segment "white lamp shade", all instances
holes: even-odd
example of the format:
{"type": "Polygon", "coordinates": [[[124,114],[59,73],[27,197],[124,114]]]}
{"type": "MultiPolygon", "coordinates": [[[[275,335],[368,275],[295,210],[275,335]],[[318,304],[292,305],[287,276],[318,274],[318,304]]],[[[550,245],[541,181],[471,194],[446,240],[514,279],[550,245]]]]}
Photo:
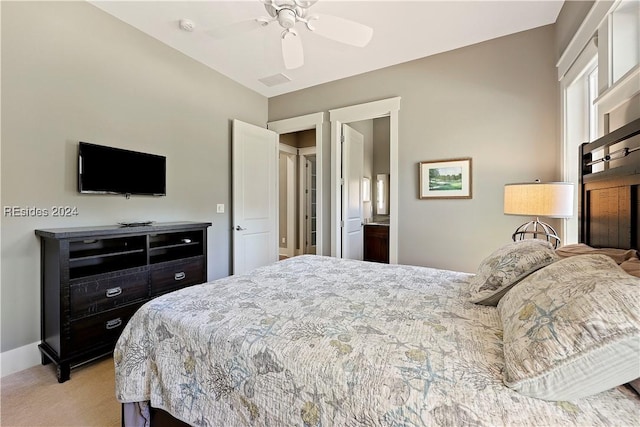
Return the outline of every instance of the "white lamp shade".
{"type": "Polygon", "coordinates": [[[532,183],[506,184],[504,188],[504,214],[533,216],[540,217],[563,218],[570,218],[573,214],[573,193],[574,189],[572,183],[562,182],[540,183],[536,182],[532,183]]]}

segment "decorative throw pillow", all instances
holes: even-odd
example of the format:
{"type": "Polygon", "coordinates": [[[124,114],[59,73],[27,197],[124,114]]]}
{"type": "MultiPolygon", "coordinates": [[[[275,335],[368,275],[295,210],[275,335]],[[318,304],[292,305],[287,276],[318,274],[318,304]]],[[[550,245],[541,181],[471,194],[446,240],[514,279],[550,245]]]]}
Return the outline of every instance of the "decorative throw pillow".
{"type": "Polygon", "coordinates": [[[625,273],[610,257],[603,255],[582,255],[561,260],[525,278],[500,301],[497,307],[502,321],[505,364],[504,381],[506,385],[524,395],[549,400],[572,400],[598,393],[633,380],[640,376],[640,280],[625,273]]]}
{"type": "Polygon", "coordinates": [[[590,254],[601,254],[609,256],[618,264],[621,264],[625,261],[637,257],[637,251],[633,249],[603,248],[597,248],[582,243],[566,245],[556,249],[556,253],[559,257],[564,258],[572,256],[590,254]]]}
{"type": "Polygon", "coordinates": [[[530,239],[513,242],[499,248],[481,262],[476,275],[472,278],[470,290],[472,297],[471,302],[486,305],[495,306],[503,295],[513,286],[528,275],[560,259],[554,252],[553,247],[547,240],[530,239]]]}

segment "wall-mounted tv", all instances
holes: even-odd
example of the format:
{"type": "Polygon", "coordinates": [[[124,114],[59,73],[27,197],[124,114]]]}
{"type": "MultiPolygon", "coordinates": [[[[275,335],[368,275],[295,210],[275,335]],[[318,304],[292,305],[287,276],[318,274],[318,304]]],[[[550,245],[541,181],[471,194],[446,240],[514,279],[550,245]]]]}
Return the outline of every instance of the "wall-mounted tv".
{"type": "Polygon", "coordinates": [[[116,194],[133,195],[148,195],[161,196],[166,195],[166,157],[157,155],[133,151],[83,142],[79,142],[78,155],[78,192],[83,193],[116,194]]]}

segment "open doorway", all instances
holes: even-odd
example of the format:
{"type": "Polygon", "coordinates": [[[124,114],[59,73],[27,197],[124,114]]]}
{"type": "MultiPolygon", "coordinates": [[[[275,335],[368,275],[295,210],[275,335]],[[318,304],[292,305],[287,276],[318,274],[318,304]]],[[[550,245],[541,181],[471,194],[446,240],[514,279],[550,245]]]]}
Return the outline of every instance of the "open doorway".
{"type": "Polygon", "coordinates": [[[270,122],[267,127],[279,134],[280,138],[281,169],[279,175],[279,182],[288,182],[285,186],[279,185],[281,192],[281,199],[288,201],[284,205],[279,202],[279,235],[283,229],[285,236],[280,235],[279,240],[281,248],[280,253],[286,257],[304,253],[312,253],[323,254],[322,233],[322,180],[323,170],[317,165],[322,165],[322,125],[324,121],[324,113],[314,113],[302,116],[270,122]],[[307,170],[307,165],[312,168],[313,173],[309,172],[299,173],[307,170]],[[286,161],[282,158],[284,154],[286,161]]]}
{"type": "Polygon", "coordinates": [[[389,116],[343,124],[343,142],[342,175],[344,182],[342,189],[343,210],[342,219],[347,238],[343,237],[342,257],[347,258],[389,263],[388,241],[390,218],[388,207],[389,193],[388,180],[390,167],[389,162],[389,116]]]}
{"type": "Polygon", "coordinates": [[[387,126],[389,153],[388,165],[389,169],[388,174],[381,174],[380,181],[376,175],[375,185],[371,182],[372,188],[377,188],[378,181],[387,188],[380,194],[388,194],[388,201],[381,208],[381,212],[386,210],[388,217],[388,263],[398,263],[398,122],[401,97],[396,97],[377,101],[330,110],[331,136],[331,256],[343,257],[344,223],[344,207],[343,190],[344,182],[342,165],[344,160],[342,147],[343,125],[345,124],[385,117],[388,118],[387,126]]]}

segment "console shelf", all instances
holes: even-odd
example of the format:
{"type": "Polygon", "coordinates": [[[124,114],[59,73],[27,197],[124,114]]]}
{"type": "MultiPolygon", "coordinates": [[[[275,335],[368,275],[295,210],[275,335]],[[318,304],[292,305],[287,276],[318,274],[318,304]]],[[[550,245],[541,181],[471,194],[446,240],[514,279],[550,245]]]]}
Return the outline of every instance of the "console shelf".
{"type": "Polygon", "coordinates": [[[134,254],[136,253],[140,254],[144,253],[144,249],[134,249],[132,250],[120,251],[116,252],[104,253],[84,254],[81,256],[70,256],[70,262],[86,260],[93,259],[99,259],[118,256],[134,254]]]}
{"type": "Polygon", "coordinates": [[[207,281],[207,229],[212,223],[194,222],[177,222],[134,227],[112,226],[35,230],[41,241],[41,342],[42,364],[56,363],[59,383],[69,380],[71,368],[112,352],[119,335],[129,319],[142,304],[162,294],[207,281]]]}
{"type": "Polygon", "coordinates": [[[201,245],[201,242],[192,242],[188,243],[181,243],[175,244],[156,247],[154,248],[150,248],[150,252],[152,252],[166,249],[179,248],[191,246],[196,246],[201,245]]]}

